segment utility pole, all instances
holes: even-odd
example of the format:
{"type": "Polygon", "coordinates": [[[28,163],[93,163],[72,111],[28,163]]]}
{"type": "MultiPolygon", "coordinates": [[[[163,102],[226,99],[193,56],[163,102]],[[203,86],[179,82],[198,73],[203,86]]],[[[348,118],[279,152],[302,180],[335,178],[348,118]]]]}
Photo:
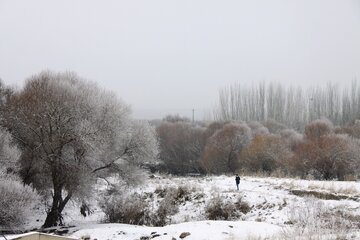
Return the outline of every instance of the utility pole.
{"type": "Polygon", "coordinates": [[[192,122],[194,125],[194,115],[195,109],[192,109],[192,122]]]}

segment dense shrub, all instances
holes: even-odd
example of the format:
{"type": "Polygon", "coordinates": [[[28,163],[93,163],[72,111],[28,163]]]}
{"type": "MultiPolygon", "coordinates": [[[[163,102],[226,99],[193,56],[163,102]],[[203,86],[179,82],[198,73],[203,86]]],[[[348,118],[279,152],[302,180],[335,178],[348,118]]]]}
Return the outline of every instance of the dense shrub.
{"type": "Polygon", "coordinates": [[[243,201],[242,197],[239,197],[235,203],[229,200],[225,200],[218,195],[216,195],[216,196],[212,198],[206,206],[205,209],[207,219],[212,220],[229,220],[238,219],[242,214],[242,213],[246,214],[247,213],[251,210],[250,206],[245,202],[243,201]]]}
{"type": "Polygon", "coordinates": [[[149,212],[147,204],[141,197],[139,194],[133,194],[128,196],[120,195],[113,196],[110,198],[103,200],[101,207],[104,212],[106,217],[105,221],[112,223],[124,223],[128,224],[141,225],[149,223],[149,212]]]}
{"type": "Polygon", "coordinates": [[[171,198],[164,198],[160,203],[155,213],[150,216],[150,224],[154,226],[164,226],[169,223],[170,223],[170,216],[171,216],[179,212],[179,208],[175,201],[171,198]]]}
{"type": "Polygon", "coordinates": [[[249,204],[245,201],[244,201],[242,196],[239,196],[236,202],[235,201],[235,206],[237,210],[244,214],[246,214],[251,211],[251,208],[249,204]]]}
{"type": "Polygon", "coordinates": [[[348,210],[341,207],[328,208],[323,202],[312,198],[304,198],[304,200],[290,204],[287,214],[290,223],[293,225],[291,235],[286,239],[295,239],[291,238],[293,235],[302,236],[302,239],[314,239],[310,236],[323,234],[340,236],[343,235],[342,237],[338,237],[335,239],[348,239],[343,236],[345,236],[354,229],[358,229],[357,225],[359,220],[348,210]]]}
{"type": "Polygon", "coordinates": [[[101,207],[106,216],[105,222],[118,223],[123,223],[140,225],[163,226],[171,222],[169,217],[179,212],[179,204],[190,200],[190,194],[191,192],[189,188],[185,186],[178,186],[180,187],[162,188],[157,188],[155,192],[161,200],[158,206],[154,208],[146,201],[147,197],[137,194],[125,195],[118,191],[111,190],[107,192],[107,196],[102,200],[101,207]]]}
{"type": "Polygon", "coordinates": [[[0,226],[7,228],[14,228],[20,227],[24,223],[26,219],[30,214],[35,204],[39,203],[39,198],[37,193],[29,186],[24,185],[18,180],[13,178],[3,177],[0,176],[0,226]]]}
{"type": "Polygon", "coordinates": [[[175,187],[165,188],[156,188],[155,193],[159,196],[157,197],[164,198],[160,202],[158,207],[155,213],[151,218],[151,224],[157,226],[163,226],[170,223],[170,216],[175,215],[179,210],[179,204],[183,203],[190,200],[191,196],[191,190],[186,186],[182,185],[176,188],[175,187]]]}
{"type": "Polygon", "coordinates": [[[251,129],[245,124],[237,122],[232,122],[225,125],[220,129],[216,131],[208,140],[204,151],[201,160],[202,165],[207,172],[218,174],[221,173],[233,172],[240,167],[239,165],[238,158],[245,146],[251,142],[251,129]]]}
{"type": "Polygon", "coordinates": [[[190,197],[192,190],[190,188],[184,185],[181,185],[177,187],[163,188],[160,187],[155,190],[155,193],[158,194],[159,197],[168,199],[168,201],[174,201],[174,205],[176,203],[180,203],[185,202],[190,200],[191,196],[190,197]]]}
{"type": "Polygon", "coordinates": [[[345,135],[331,134],[324,135],[315,140],[308,140],[298,145],[295,150],[292,168],[304,177],[309,175],[317,179],[323,179],[328,180],[333,179],[344,180],[345,176],[354,175],[359,165],[359,159],[358,155],[359,143],[345,135]]]}
{"type": "Polygon", "coordinates": [[[183,175],[190,173],[198,173],[202,172],[198,159],[200,158],[203,149],[205,145],[204,133],[204,129],[195,127],[191,123],[182,121],[170,122],[166,121],[156,128],[159,139],[159,146],[160,150],[159,157],[167,171],[172,174],[183,175]]]}

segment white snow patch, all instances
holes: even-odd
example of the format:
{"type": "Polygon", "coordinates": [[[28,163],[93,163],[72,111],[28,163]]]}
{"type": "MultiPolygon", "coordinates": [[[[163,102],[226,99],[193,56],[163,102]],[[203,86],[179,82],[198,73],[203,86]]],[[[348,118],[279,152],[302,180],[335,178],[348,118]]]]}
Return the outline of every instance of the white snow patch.
{"type": "Polygon", "coordinates": [[[104,224],[89,226],[89,228],[83,229],[71,235],[73,237],[81,238],[83,236],[88,235],[93,239],[95,238],[99,240],[106,239],[133,240],[146,236],[150,237],[159,234],[155,239],[158,240],[173,239],[171,238],[179,239],[180,233],[188,232],[191,234],[185,240],[207,240],[212,239],[216,240],[225,239],[243,239],[250,236],[266,237],[270,237],[280,232],[282,228],[278,226],[266,223],[242,221],[202,221],[198,222],[192,222],[170,225],[163,227],[154,227],[138,226],[122,224],[104,224]]]}

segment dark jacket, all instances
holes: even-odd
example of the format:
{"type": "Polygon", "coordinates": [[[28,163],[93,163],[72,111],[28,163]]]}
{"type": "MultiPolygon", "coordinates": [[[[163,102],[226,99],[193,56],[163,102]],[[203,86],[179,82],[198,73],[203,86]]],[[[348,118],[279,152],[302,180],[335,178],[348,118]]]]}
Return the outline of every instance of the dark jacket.
{"type": "Polygon", "coordinates": [[[238,176],[236,176],[235,181],[236,179],[236,184],[239,184],[240,182],[240,177],[238,176]]]}

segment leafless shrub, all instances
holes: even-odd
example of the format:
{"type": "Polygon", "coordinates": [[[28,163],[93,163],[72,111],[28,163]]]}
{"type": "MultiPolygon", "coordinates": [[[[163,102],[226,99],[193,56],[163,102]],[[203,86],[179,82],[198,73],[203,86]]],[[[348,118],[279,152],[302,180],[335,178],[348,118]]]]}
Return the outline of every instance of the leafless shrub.
{"type": "Polygon", "coordinates": [[[236,199],[238,200],[234,203],[237,210],[239,210],[241,213],[246,214],[251,211],[251,208],[249,204],[245,201],[244,202],[243,196],[240,196],[236,199]]]}
{"type": "Polygon", "coordinates": [[[168,201],[172,200],[175,203],[182,203],[190,200],[191,196],[191,192],[195,191],[194,190],[189,188],[190,187],[183,185],[179,185],[181,186],[175,187],[164,188],[160,187],[156,188],[155,193],[160,197],[169,199],[168,201]]]}
{"type": "Polygon", "coordinates": [[[164,198],[160,203],[158,208],[155,213],[151,215],[151,225],[158,226],[164,226],[169,223],[170,223],[170,219],[169,217],[177,213],[178,213],[179,209],[178,205],[176,203],[173,198],[164,198]]]}
{"type": "Polygon", "coordinates": [[[167,189],[162,187],[163,186],[159,186],[155,189],[154,193],[158,195],[158,197],[162,197],[161,198],[165,197],[167,189]]]}
{"type": "Polygon", "coordinates": [[[231,214],[235,212],[235,207],[232,205],[227,203],[218,195],[216,196],[210,200],[205,209],[207,218],[210,220],[227,220],[229,219],[231,214]]]}
{"type": "Polygon", "coordinates": [[[155,213],[151,217],[151,224],[155,226],[163,226],[171,222],[169,217],[179,212],[179,204],[184,203],[190,200],[192,190],[188,187],[184,185],[181,185],[177,187],[172,187],[166,188],[160,187],[156,188],[155,193],[158,197],[163,198],[160,203],[155,213]]]}
{"type": "Polygon", "coordinates": [[[338,234],[335,236],[342,236],[350,231],[354,228],[354,223],[350,221],[349,213],[328,208],[320,201],[318,201],[312,198],[308,198],[303,201],[290,205],[288,216],[290,222],[294,224],[294,229],[286,234],[284,239],[292,239],[288,237],[290,237],[299,236],[309,237],[314,236],[319,236],[325,234],[338,234]]]}
{"type": "Polygon", "coordinates": [[[0,225],[6,228],[11,227],[20,227],[24,222],[29,215],[32,210],[34,206],[39,200],[39,196],[30,186],[24,185],[19,181],[13,178],[4,178],[0,176],[0,225]]]}
{"type": "Polygon", "coordinates": [[[226,201],[218,195],[216,195],[216,196],[212,198],[206,206],[205,209],[207,219],[212,220],[225,220],[238,219],[242,214],[243,213],[245,214],[251,210],[250,206],[245,202],[243,201],[242,197],[239,197],[235,203],[232,202],[228,200],[226,201]]]}
{"type": "Polygon", "coordinates": [[[127,196],[118,191],[111,190],[106,194],[110,194],[102,200],[102,208],[105,213],[106,217],[105,221],[113,223],[124,223],[140,225],[163,226],[170,223],[171,218],[169,217],[179,212],[179,204],[190,200],[191,189],[186,186],[180,186],[176,188],[174,187],[166,188],[160,187],[156,188],[155,193],[158,197],[163,198],[160,202],[157,208],[152,208],[146,200],[150,197],[145,195],[134,194],[127,196]]]}
{"type": "Polygon", "coordinates": [[[166,197],[172,198],[173,199],[177,202],[185,202],[190,200],[190,196],[191,192],[189,188],[190,187],[184,186],[186,185],[182,185],[176,188],[170,189],[170,191],[168,191],[168,193],[166,197]]]}
{"type": "Polygon", "coordinates": [[[106,217],[105,221],[112,223],[122,223],[139,225],[148,224],[150,216],[149,211],[147,204],[141,197],[139,194],[133,194],[128,196],[118,195],[109,199],[103,201],[101,207],[104,212],[106,217]]]}

